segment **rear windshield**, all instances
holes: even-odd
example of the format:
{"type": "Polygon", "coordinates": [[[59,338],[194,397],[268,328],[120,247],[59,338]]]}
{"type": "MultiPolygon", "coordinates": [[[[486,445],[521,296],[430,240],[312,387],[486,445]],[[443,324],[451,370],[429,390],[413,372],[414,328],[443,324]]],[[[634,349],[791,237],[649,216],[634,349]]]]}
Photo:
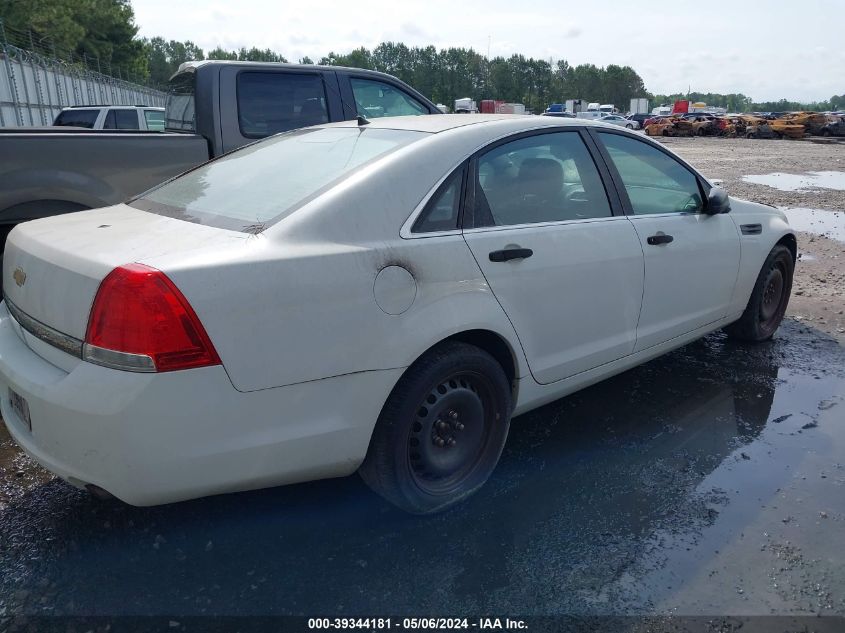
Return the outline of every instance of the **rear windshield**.
{"type": "Polygon", "coordinates": [[[203,165],[132,200],[129,205],[143,210],[201,224],[256,234],[329,189],[359,168],[428,134],[416,131],[356,128],[321,128],[292,131],[248,146],[203,165]]]}
{"type": "Polygon", "coordinates": [[[196,132],[195,113],[195,72],[186,72],[175,76],[170,80],[165,109],[165,127],[170,130],[196,132]]]}

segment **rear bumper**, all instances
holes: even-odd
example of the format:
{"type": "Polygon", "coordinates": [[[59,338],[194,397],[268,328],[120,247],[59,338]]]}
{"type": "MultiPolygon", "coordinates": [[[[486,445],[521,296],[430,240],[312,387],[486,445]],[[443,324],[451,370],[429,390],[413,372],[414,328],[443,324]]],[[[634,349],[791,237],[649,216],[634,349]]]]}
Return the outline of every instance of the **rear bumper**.
{"type": "Polygon", "coordinates": [[[402,369],[360,373],[249,393],[236,391],[222,366],[159,374],[144,374],[112,370],[65,356],[61,363],[49,362],[28,346],[20,335],[4,304],[0,304],[0,409],[11,435],[24,451],[50,471],[78,486],[94,484],[133,505],[153,505],[209,495],[350,474],[358,467],[365,456],[371,433],[384,401],[401,373],[402,369]],[[32,431],[11,408],[9,388],[27,400],[32,420],[32,431]]]}

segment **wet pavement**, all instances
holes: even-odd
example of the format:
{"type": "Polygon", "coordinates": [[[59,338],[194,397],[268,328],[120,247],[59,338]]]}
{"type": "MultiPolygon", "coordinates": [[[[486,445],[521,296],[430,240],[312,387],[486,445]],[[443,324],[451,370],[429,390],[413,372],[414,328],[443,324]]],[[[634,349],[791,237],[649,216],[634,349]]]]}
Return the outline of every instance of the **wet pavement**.
{"type": "Polygon", "coordinates": [[[782,173],[777,172],[763,175],[749,175],[741,177],[744,182],[769,186],[781,191],[794,192],[803,192],[818,188],[823,189],[845,190],[845,172],[837,171],[816,171],[802,174],[782,173]]]}
{"type": "Polygon", "coordinates": [[[786,214],[790,225],[794,230],[824,236],[845,243],[845,212],[833,212],[825,210],[805,208],[781,208],[786,214]]]}
{"type": "Polygon", "coordinates": [[[443,515],[422,518],[403,515],[369,492],[357,477],[219,497],[149,509],[99,502],[57,480],[35,483],[0,507],[0,614],[158,615],[247,614],[365,615],[568,614],[845,614],[845,348],[818,331],[787,320],[773,342],[756,346],[736,345],[719,333],[591,388],[515,419],[504,455],[490,482],[464,505],[443,515]]]}

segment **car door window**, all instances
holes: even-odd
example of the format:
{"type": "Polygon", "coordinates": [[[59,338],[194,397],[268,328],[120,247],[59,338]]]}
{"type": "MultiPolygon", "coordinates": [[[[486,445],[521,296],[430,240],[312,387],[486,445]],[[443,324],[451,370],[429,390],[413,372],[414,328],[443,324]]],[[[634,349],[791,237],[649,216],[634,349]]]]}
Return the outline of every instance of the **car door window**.
{"type": "Polygon", "coordinates": [[[110,109],[104,122],[103,129],[139,129],[138,114],[136,110],[128,109],[110,109]]]}
{"type": "Polygon", "coordinates": [[[703,210],[703,197],[698,180],[694,174],[677,160],[647,143],[627,136],[603,132],[599,134],[618,172],[629,198],[634,215],[673,213],[697,213],[703,210]]]}
{"type": "Polygon", "coordinates": [[[261,138],[281,132],[328,122],[325,89],[321,75],[307,73],[259,72],[240,72],[237,79],[237,100],[239,125],[242,135],[249,138],[261,138]]]}
{"type": "Polygon", "coordinates": [[[465,169],[463,167],[456,170],[444,181],[413,224],[412,233],[424,233],[453,230],[459,227],[459,214],[463,177],[465,169]]]}
{"type": "Polygon", "coordinates": [[[501,226],[607,217],[612,215],[605,189],[596,166],[581,136],[577,132],[544,133],[526,137],[498,146],[479,157],[473,187],[473,226],[501,226]]]}
{"type": "Polygon", "coordinates": [[[428,108],[423,104],[400,89],[384,82],[352,77],[350,81],[353,94],[356,104],[358,114],[367,118],[394,116],[415,115],[429,114],[428,108]]]}

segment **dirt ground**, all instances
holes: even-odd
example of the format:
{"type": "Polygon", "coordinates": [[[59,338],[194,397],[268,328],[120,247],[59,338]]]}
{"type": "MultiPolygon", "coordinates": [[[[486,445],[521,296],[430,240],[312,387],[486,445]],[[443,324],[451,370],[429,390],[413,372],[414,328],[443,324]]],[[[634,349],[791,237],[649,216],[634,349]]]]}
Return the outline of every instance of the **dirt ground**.
{"type": "MultiPolygon", "coordinates": [[[[805,191],[781,191],[776,188],[742,181],[742,176],[781,173],[801,174],[819,171],[845,171],[845,143],[827,143],[808,141],[727,139],[713,138],[669,138],[660,140],[710,178],[720,180],[731,196],[781,207],[804,208],[845,212],[845,191],[819,188],[805,191]]],[[[809,324],[835,338],[842,344],[845,340],[845,243],[817,234],[799,233],[799,260],[796,267],[793,289],[787,316],[809,324]]]]}

